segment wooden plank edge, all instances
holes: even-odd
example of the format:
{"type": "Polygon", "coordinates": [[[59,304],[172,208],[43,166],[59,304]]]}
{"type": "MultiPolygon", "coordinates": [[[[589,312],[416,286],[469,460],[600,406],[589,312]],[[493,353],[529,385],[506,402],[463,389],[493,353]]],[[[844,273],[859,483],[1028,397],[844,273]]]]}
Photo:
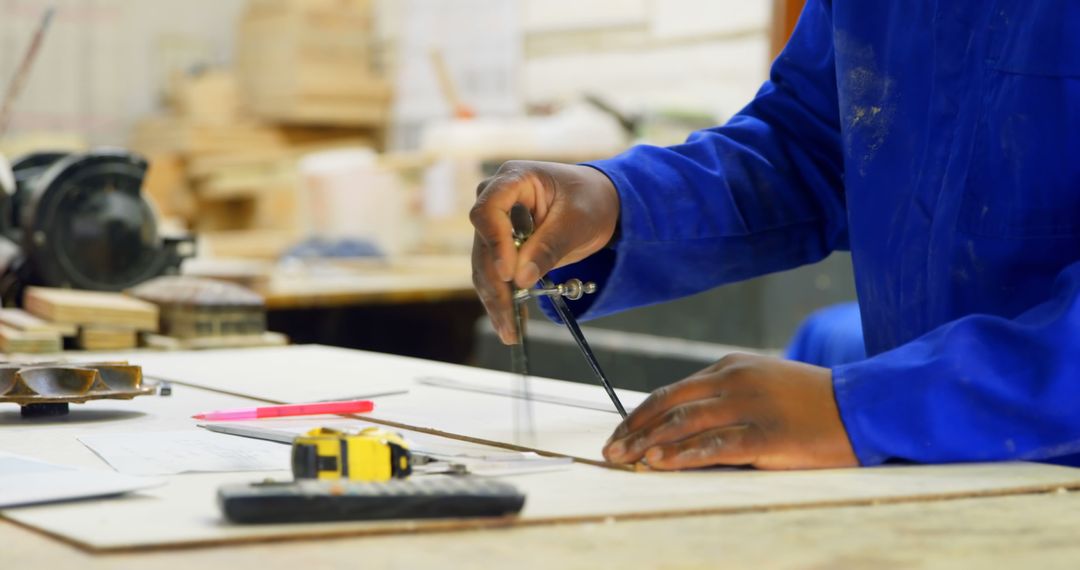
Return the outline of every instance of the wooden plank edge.
{"type": "Polygon", "coordinates": [[[771,505],[717,507],[697,509],[611,514],[583,515],[529,519],[510,517],[467,519],[424,520],[414,519],[376,528],[327,530],[319,532],[263,536],[234,537],[148,544],[136,544],[100,547],[8,518],[0,513],[0,517],[20,527],[64,543],[90,554],[129,554],[178,551],[285,542],[299,542],[402,535],[414,535],[512,528],[523,528],[578,524],[641,521],[721,515],[734,516],[748,514],[923,503],[1080,491],[1080,480],[1056,484],[1044,484],[975,491],[963,491],[892,497],[857,499],[842,499],[771,505]]]}
{"type": "Polygon", "coordinates": [[[474,286],[464,286],[434,290],[420,287],[389,292],[355,291],[324,291],[308,293],[303,292],[295,293],[284,291],[275,291],[269,287],[256,290],[264,296],[267,310],[295,310],[344,307],[351,306],[366,306],[454,301],[479,301],[474,286]]]}

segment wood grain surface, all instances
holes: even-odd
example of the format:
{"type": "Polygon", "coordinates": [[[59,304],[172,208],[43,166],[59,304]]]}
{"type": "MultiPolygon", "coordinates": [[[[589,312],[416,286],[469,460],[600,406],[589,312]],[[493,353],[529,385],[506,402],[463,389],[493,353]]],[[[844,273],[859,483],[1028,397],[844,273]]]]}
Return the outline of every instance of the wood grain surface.
{"type": "MultiPolygon", "coordinates": [[[[504,478],[524,490],[529,498],[521,518],[472,521],[400,521],[247,527],[224,524],[213,502],[214,493],[220,484],[286,476],[285,472],[172,475],[167,486],[119,499],[44,506],[6,511],[5,517],[91,552],[125,552],[395,534],[412,534],[513,526],[574,526],[647,519],[674,519],[719,514],[743,516],[750,513],[936,501],[1067,490],[1080,487],[1080,471],[1061,467],[1023,463],[893,467],[802,472],[766,472],[730,469],[674,473],[635,473],[578,464],[566,470],[504,478]]],[[[220,368],[231,368],[235,391],[253,390],[289,401],[316,400],[317,396],[393,386],[409,388],[409,394],[386,397],[376,407],[407,421],[422,420],[446,432],[488,429],[493,439],[506,441],[511,430],[495,412],[509,405],[497,396],[472,393],[454,396],[424,390],[410,380],[418,373],[461,375],[472,368],[314,346],[211,353],[158,355],[138,353],[126,357],[147,367],[150,374],[168,369],[186,381],[217,385],[231,380],[220,368]]],[[[14,414],[0,416],[0,449],[53,461],[101,467],[100,460],[73,439],[89,430],[148,431],[194,427],[190,414],[251,399],[181,386],[174,397],[106,403],[55,423],[21,423],[14,414]]],[[[554,454],[580,440],[598,448],[603,433],[604,412],[568,407],[538,412],[540,441],[554,454]]],[[[534,387],[574,398],[590,397],[580,390],[594,387],[550,380],[538,381],[534,387]]],[[[475,370],[467,379],[484,382],[487,371],[475,370]]],[[[485,380],[499,382],[502,375],[485,380]]]]}

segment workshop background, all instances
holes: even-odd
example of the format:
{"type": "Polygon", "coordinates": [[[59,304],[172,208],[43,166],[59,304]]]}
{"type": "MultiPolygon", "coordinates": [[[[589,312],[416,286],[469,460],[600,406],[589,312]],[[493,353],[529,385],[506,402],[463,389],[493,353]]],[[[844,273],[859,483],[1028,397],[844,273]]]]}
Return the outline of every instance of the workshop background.
{"type": "MultiPolygon", "coordinates": [[[[181,263],[181,273],[238,283],[262,295],[269,327],[298,343],[323,343],[509,369],[510,351],[498,343],[470,287],[468,210],[478,182],[508,159],[579,161],[611,155],[635,143],[674,144],[696,129],[722,123],[753,97],[802,8],[799,1],[641,0],[0,0],[0,86],[12,81],[49,5],[57,9],[0,141],[0,152],[11,161],[38,151],[92,152],[100,147],[118,147],[144,156],[151,166],[141,190],[154,206],[160,235],[194,235],[196,250],[181,263]]],[[[651,389],[699,369],[734,349],[783,352],[802,320],[819,308],[854,299],[850,257],[839,253],[821,263],[588,323],[586,332],[610,376],[622,388],[651,389]]],[[[593,381],[568,333],[534,316],[529,327],[532,370],[536,375],[593,381]]]]}

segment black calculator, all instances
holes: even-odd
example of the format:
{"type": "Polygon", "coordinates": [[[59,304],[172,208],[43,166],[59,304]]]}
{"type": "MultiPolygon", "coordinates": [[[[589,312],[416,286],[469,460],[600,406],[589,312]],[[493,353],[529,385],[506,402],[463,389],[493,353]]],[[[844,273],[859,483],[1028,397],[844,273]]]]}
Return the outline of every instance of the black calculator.
{"type": "Polygon", "coordinates": [[[303,480],[294,482],[267,482],[226,485],[218,490],[218,503],[225,517],[235,523],[281,523],[335,521],[480,517],[502,517],[519,513],[524,506],[525,496],[510,484],[493,480],[471,477],[438,477],[434,476],[382,482],[362,482],[303,480]]]}

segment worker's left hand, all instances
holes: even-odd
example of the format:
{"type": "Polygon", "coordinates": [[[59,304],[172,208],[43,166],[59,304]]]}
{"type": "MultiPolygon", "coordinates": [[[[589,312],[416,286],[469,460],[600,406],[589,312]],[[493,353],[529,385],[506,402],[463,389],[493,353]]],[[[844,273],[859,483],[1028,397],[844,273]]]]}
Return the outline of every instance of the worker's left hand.
{"type": "Polygon", "coordinates": [[[858,465],[840,416],[833,392],[830,369],[774,358],[734,354],[681,381],[655,391],[616,430],[602,452],[610,462],[633,463],[645,459],[651,469],[671,470],[720,465],[748,465],[763,469],[797,469],[849,467],[858,465]]]}

